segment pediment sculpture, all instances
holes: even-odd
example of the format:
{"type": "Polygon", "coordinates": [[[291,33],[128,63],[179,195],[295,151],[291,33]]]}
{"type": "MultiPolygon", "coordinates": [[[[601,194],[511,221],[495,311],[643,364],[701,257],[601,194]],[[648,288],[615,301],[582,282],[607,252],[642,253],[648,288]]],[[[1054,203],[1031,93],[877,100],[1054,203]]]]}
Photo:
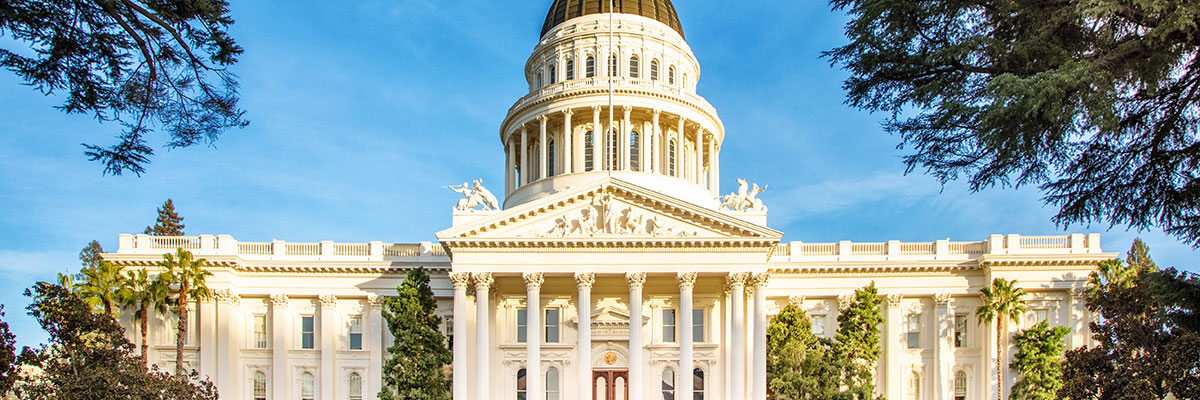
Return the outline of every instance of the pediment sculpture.
{"type": "Polygon", "coordinates": [[[555,217],[553,226],[545,231],[534,230],[522,236],[550,238],[577,237],[617,236],[680,237],[690,237],[697,236],[699,232],[679,228],[666,219],[630,206],[615,202],[612,193],[602,192],[593,195],[587,205],[579,210],[555,217]]]}
{"type": "Polygon", "coordinates": [[[488,211],[499,210],[499,203],[497,198],[487,189],[482,184],[482,179],[475,179],[471,187],[465,182],[460,186],[446,186],[444,187],[461,194],[465,197],[459,200],[454,210],[458,211],[488,211]],[[482,210],[475,209],[482,206],[482,210]]]}
{"type": "Polygon", "coordinates": [[[732,211],[748,212],[746,211],[761,212],[765,212],[768,210],[761,200],[756,197],[767,190],[767,184],[760,188],[756,182],[751,188],[745,179],[737,179],[738,187],[738,191],[725,196],[720,197],[721,207],[732,211]]]}

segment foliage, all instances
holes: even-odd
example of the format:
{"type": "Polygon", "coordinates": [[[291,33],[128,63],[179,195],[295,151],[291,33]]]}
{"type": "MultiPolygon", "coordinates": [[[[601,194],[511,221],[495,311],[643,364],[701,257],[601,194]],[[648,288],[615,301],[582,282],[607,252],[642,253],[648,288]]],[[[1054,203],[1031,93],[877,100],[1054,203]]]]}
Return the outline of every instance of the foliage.
{"type": "Polygon", "coordinates": [[[167,132],[166,148],[180,148],[202,143],[212,144],[227,128],[245,126],[244,112],[238,108],[238,87],[235,77],[226,68],[233,65],[243,51],[226,32],[232,23],[226,0],[27,0],[0,2],[0,36],[13,39],[12,50],[0,48],[0,66],[14,72],[27,84],[46,94],[62,92],[67,96],[59,109],[70,114],[90,114],[102,121],[114,121],[125,127],[116,144],[107,147],[85,144],[87,157],[103,164],[105,173],[120,175],[125,172],[141,174],[154,152],[147,138],[157,128],[167,132]]]}
{"type": "Polygon", "coordinates": [[[123,308],[134,310],[134,317],[140,324],[141,341],[140,354],[143,362],[148,362],[148,334],[149,314],[152,309],[161,314],[166,314],[169,294],[169,285],[160,279],[153,279],[149,277],[147,270],[144,268],[136,271],[126,271],[121,277],[117,299],[123,308]]]}
{"type": "Polygon", "coordinates": [[[104,251],[101,245],[97,241],[93,240],[80,251],[79,257],[82,265],[82,269],[96,268],[103,259],[101,255],[104,251]]]}
{"type": "Polygon", "coordinates": [[[1147,247],[1139,240],[1133,244],[1126,261],[1116,260],[1108,261],[1092,277],[1088,308],[1100,318],[1090,324],[1096,346],[1068,351],[1064,368],[1064,385],[1058,394],[1060,398],[1072,400],[1147,399],[1163,399],[1169,394],[1181,399],[1200,398],[1200,345],[1200,332],[1189,326],[1200,307],[1195,300],[1200,287],[1194,278],[1184,279],[1176,272],[1161,273],[1149,257],[1147,247]],[[1163,289],[1179,290],[1174,294],[1162,293],[1163,289]],[[1123,271],[1123,273],[1105,275],[1104,271],[1123,271]]]}
{"type": "Polygon", "coordinates": [[[21,378],[15,386],[17,397],[24,399],[77,399],[214,400],[218,398],[215,388],[210,382],[201,380],[197,374],[175,377],[156,370],[149,370],[131,350],[133,345],[124,337],[124,332],[116,322],[106,316],[93,313],[91,307],[62,286],[41,282],[25,292],[35,300],[28,307],[29,312],[49,334],[49,343],[36,350],[26,348],[18,362],[38,372],[21,378]]]}
{"type": "Polygon", "coordinates": [[[975,312],[980,324],[994,320],[996,332],[996,354],[995,358],[997,381],[997,400],[1003,400],[1003,375],[1004,371],[1003,364],[1003,334],[1007,320],[1019,320],[1020,316],[1026,311],[1026,306],[1022,299],[1026,293],[1022,289],[1016,286],[1016,281],[1011,281],[1001,278],[995,278],[990,286],[980,290],[981,303],[975,312]]]}
{"type": "Polygon", "coordinates": [[[179,248],[175,255],[165,254],[158,265],[165,270],[160,276],[164,283],[175,288],[173,297],[178,318],[176,341],[176,375],[182,375],[184,371],[183,362],[183,349],[187,335],[190,302],[204,300],[211,298],[211,293],[206,284],[206,279],[213,274],[206,270],[208,264],[206,259],[194,259],[192,252],[179,248]]]}
{"type": "Polygon", "coordinates": [[[838,400],[868,400],[873,398],[875,390],[874,377],[876,366],[881,354],[880,337],[880,327],[883,322],[881,311],[881,299],[873,281],[871,284],[855,291],[854,298],[846,309],[841,312],[837,319],[838,328],[834,338],[833,357],[843,368],[840,380],[841,392],[833,397],[838,400]]]}
{"type": "Polygon", "coordinates": [[[1058,391],[1062,386],[1062,368],[1064,360],[1063,356],[1065,349],[1064,339],[1070,332],[1069,328],[1061,326],[1050,328],[1048,322],[1043,321],[1030,328],[1016,334],[1014,340],[1018,349],[1010,366],[1019,375],[1010,395],[1010,400],[1054,400],[1058,391]]]}
{"type": "Polygon", "coordinates": [[[154,236],[183,236],[185,227],[183,223],[184,218],[178,215],[176,211],[172,200],[168,199],[159,209],[158,207],[156,222],[153,226],[148,226],[143,233],[154,236]]]}
{"type": "Polygon", "coordinates": [[[811,322],[803,310],[790,303],[772,319],[768,326],[768,342],[767,342],[769,389],[778,399],[831,399],[838,390],[839,378],[841,366],[830,358],[831,342],[827,339],[819,338],[813,334],[811,322]]]}
{"type": "Polygon", "coordinates": [[[18,378],[19,368],[17,361],[16,339],[14,334],[10,331],[8,323],[2,319],[5,315],[3,310],[4,306],[0,304],[0,394],[8,393],[18,378]]]}
{"type": "Polygon", "coordinates": [[[114,307],[119,301],[121,285],[121,268],[108,261],[101,261],[93,268],[81,269],[82,281],[76,284],[76,293],[95,309],[112,318],[117,318],[118,309],[114,307]]]}
{"type": "Polygon", "coordinates": [[[1143,229],[1156,225],[1196,247],[1200,243],[1200,179],[1195,176],[1200,160],[1197,125],[1200,120],[1200,26],[1200,2],[1171,0],[1122,1],[1116,0],[937,0],[916,2],[908,0],[830,0],[831,7],[850,14],[845,30],[850,43],[824,53],[825,57],[851,74],[844,84],[850,105],[870,111],[891,113],[886,128],[901,137],[901,146],[913,149],[905,157],[908,172],[920,168],[946,182],[967,175],[972,191],[994,186],[1041,184],[1047,203],[1060,207],[1054,220],[1062,225],[1103,221],[1143,229]]]}
{"type": "Polygon", "coordinates": [[[443,368],[454,360],[440,329],[442,318],[436,314],[437,303],[433,296],[429,276],[421,266],[408,273],[405,280],[397,290],[398,297],[386,297],[382,314],[395,341],[387,350],[391,356],[383,365],[383,387],[378,396],[382,400],[402,399],[433,400],[450,400],[450,382],[443,368]]]}

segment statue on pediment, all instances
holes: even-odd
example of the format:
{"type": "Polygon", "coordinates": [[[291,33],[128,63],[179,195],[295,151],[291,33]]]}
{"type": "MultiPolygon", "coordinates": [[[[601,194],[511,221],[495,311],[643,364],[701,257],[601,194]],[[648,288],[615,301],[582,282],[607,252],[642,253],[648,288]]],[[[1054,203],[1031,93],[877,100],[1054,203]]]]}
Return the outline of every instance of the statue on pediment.
{"type": "Polygon", "coordinates": [[[444,186],[455,192],[462,194],[464,198],[459,200],[454,209],[458,211],[475,211],[475,207],[482,206],[482,211],[489,211],[498,210],[499,206],[497,198],[487,189],[482,184],[482,179],[475,179],[471,187],[465,182],[460,186],[444,186]]]}
{"type": "Polygon", "coordinates": [[[761,199],[756,197],[767,190],[767,184],[760,188],[756,183],[750,186],[746,180],[742,179],[737,179],[738,187],[738,192],[720,197],[721,207],[733,211],[743,211],[766,212],[767,210],[761,199]]]}

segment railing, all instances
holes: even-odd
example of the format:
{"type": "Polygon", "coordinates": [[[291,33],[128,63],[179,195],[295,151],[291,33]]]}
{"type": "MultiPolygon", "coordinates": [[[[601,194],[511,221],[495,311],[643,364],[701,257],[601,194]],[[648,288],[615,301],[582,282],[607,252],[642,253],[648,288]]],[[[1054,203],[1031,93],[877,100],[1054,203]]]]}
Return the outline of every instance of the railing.
{"type": "Polygon", "coordinates": [[[420,244],[388,244],[384,246],[384,255],[391,257],[414,257],[420,254],[420,244]]]}
{"type": "Polygon", "coordinates": [[[838,244],[834,243],[814,244],[804,243],[801,247],[801,255],[838,255],[838,244]]]}
{"type": "Polygon", "coordinates": [[[448,255],[444,245],[438,244],[434,244],[432,251],[432,255],[436,257],[443,257],[448,255]]]}
{"type": "Polygon", "coordinates": [[[201,246],[200,238],[197,236],[151,236],[150,238],[152,247],[168,249],[180,248],[188,250],[199,249],[201,246]]]}
{"type": "Polygon", "coordinates": [[[334,244],[334,256],[370,256],[370,248],[369,244],[342,244],[334,244]]]}
{"type": "Polygon", "coordinates": [[[1057,249],[1070,248],[1070,237],[1062,236],[1021,236],[1019,242],[1021,248],[1038,249],[1057,249]]]}
{"type": "Polygon", "coordinates": [[[1100,234],[1075,234],[1074,235],[1048,236],[992,235],[986,241],[964,242],[952,242],[948,240],[941,240],[934,242],[907,242],[891,241],[884,243],[856,243],[845,241],[834,243],[807,243],[797,242],[782,244],[773,253],[773,257],[784,257],[794,260],[809,258],[816,260],[844,259],[843,257],[860,257],[856,260],[912,260],[916,257],[930,256],[936,259],[947,257],[951,259],[974,258],[987,254],[1067,254],[1100,253],[1100,234]]]}
{"type": "Polygon", "coordinates": [[[268,242],[247,242],[243,243],[238,243],[238,254],[257,255],[269,255],[273,254],[273,244],[268,242]]]}
{"type": "Polygon", "coordinates": [[[320,243],[287,243],[285,246],[285,255],[292,256],[316,256],[321,254],[320,243]]]}
{"type": "Polygon", "coordinates": [[[887,243],[852,243],[851,248],[851,254],[860,255],[883,255],[887,254],[887,243]]]}
{"type": "Polygon", "coordinates": [[[446,249],[439,243],[424,242],[420,243],[337,243],[326,241],[314,243],[290,243],[281,241],[265,242],[240,242],[227,235],[177,236],[179,237],[122,234],[120,238],[119,254],[150,254],[159,255],[179,249],[184,249],[205,257],[227,255],[259,260],[274,259],[295,260],[309,257],[328,260],[372,260],[379,261],[398,258],[427,258],[431,261],[442,261],[437,259],[448,257],[446,249]]]}
{"type": "Polygon", "coordinates": [[[983,254],[986,250],[986,242],[951,242],[949,246],[949,250],[951,254],[959,254],[976,255],[983,254]]]}
{"type": "MultiPolygon", "coordinates": [[[[695,93],[663,82],[642,78],[612,77],[613,87],[618,90],[625,88],[631,88],[650,91],[660,94],[676,97],[686,103],[692,103],[696,107],[716,119],[715,109],[707,100],[695,93]]],[[[510,117],[533,101],[552,95],[573,90],[596,88],[608,89],[610,77],[593,77],[588,78],[569,80],[550,85],[534,90],[517,101],[510,108],[508,115],[510,117]]]]}
{"type": "Polygon", "coordinates": [[[779,244],[775,249],[773,255],[776,256],[781,256],[785,257],[791,255],[791,246],[787,244],[779,244]]]}
{"type": "Polygon", "coordinates": [[[915,242],[913,243],[900,243],[900,255],[921,255],[936,254],[936,242],[915,242]]]}

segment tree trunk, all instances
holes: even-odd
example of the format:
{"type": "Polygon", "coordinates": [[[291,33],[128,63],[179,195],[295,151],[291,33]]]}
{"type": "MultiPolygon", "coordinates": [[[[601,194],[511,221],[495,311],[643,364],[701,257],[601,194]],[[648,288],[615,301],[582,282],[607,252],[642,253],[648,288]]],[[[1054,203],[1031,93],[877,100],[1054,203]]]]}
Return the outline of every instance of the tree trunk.
{"type": "Polygon", "coordinates": [[[139,314],[141,319],[141,356],[143,364],[148,366],[148,307],[144,302],[139,310],[139,314]]]}
{"type": "Polygon", "coordinates": [[[186,286],[181,286],[178,301],[178,305],[179,319],[177,327],[176,350],[176,376],[183,376],[183,349],[187,332],[188,309],[187,294],[187,290],[186,286]]]}
{"type": "Polygon", "coordinates": [[[117,319],[113,313],[113,308],[111,302],[107,297],[101,298],[104,309],[105,315],[109,316],[110,318],[117,319]]]}
{"type": "Polygon", "coordinates": [[[1002,318],[998,318],[996,328],[996,342],[997,350],[996,348],[997,386],[997,400],[1003,400],[1003,387],[1004,389],[1002,362],[1002,347],[1001,343],[1002,335],[1002,327],[1003,323],[1002,318]]]}

